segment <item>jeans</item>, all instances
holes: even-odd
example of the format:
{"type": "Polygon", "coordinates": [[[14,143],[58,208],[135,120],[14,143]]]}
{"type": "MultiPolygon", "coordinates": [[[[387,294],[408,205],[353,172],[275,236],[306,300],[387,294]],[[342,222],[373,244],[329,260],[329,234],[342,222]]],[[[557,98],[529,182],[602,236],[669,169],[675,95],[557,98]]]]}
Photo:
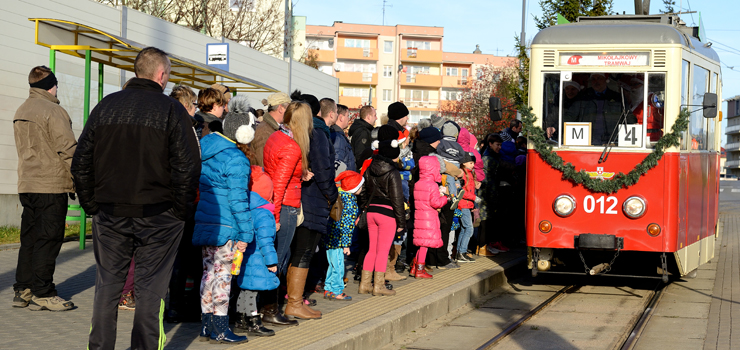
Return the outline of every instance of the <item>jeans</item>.
{"type": "Polygon", "coordinates": [[[408,202],[409,200],[410,195],[409,188],[409,181],[407,180],[402,180],[402,187],[405,201],[408,202]]]}
{"type": "Polygon", "coordinates": [[[470,209],[461,209],[462,215],[461,225],[462,229],[458,238],[457,251],[460,254],[464,254],[467,252],[469,241],[472,236],[474,231],[472,218],[472,214],[470,209]]]}
{"type": "Polygon", "coordinates": [[[337,248],[335,249],[327,249],[326,254],[329,266],[327,270],[324,288],[327,291],[337,294],[343,294],[344,284],[343,280],[345,273],[344,256],[342,248],[337,248]]]}
{"type": "Polygon", "coordinates": [[[443,174],[443,176],[446,176],[446,185],[448,189],[448,193],[453,196],[457,195],[458,190],[456,184],[458,183],[454,176],[443,174]]]}
{"type": "Polygon", "coordinates": [[[299,212],[299,208],[283,205],[281,209],[280,218],[280,230],[277,231],[274,244],[278,260],[278,275],[287,272],[287,266],[290,260],[291,252],[290,246],[294,236],[297,224],[297,216],[299,212]]]}

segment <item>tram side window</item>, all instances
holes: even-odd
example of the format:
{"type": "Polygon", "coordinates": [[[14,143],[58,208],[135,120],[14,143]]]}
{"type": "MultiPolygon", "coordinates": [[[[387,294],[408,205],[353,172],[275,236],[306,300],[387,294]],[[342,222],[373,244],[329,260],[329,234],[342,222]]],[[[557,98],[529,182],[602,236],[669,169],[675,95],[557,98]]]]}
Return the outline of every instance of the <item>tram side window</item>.
{"type": "Polygon", "coordinates": [[[543,127],[545,129],[548,139],[552,142],[557,142],[559,135],[559,106],[560,94],[559,90],[560,86],[560,73],[545,73],[544,76],[543,99],[543,109],[542,113],[543,127]]]}
{"type": "MultiPolygon", "coordinates": [[[[683,59],[682,64],[681,87],[681,94],[680,99],[681,105],[681,109],[686,108],[685,106],[688,105],[688,92],[689,70],[689,62],[683,59]]],[[[687,150],[686,135],[686,130],[680,134],[680,150],[687,150]]]]}
{"type": "MultiPolygon", "coordinates": [[[[648,138],[651,143],[657,142],[664,135],[664,116],[665,94],[665,73],[648,73],[648,80],[647,103],[646,130],[648,138]]],[[[636,110],[634,113],[639,124],[643,124],[643,115],[646,114],[636,110]]],[[[636,108],[642,109],[642,105],[636,108]]]]}
{"type": "MultiPolygon", "coordinates": [[[[707,122],[703,115],[702,109],[696,107],[689,107],[693,112],[691,113],[689,122],[690,150],[707,150],[707,145],[705,128],[707,122]]],[[[708,91],[709,81],[709,71],[706,69],[696,65],[694,65],[693,79],[691,99],[691,105],[698,106],[702,106],[704,94],[708,91]]]]}
{"type": "MultiPolygon", "coordinates": [[[[715,147],[717,135],[715,133],[716,129],[715,127],[715,123],[718,122],[717,118],[705,118],[707,125],[706,131],[707,149],[711,151],[716,151],[716,147],[715,147]]],[[[712,73],[711,78],[709,89],[709,92],[717,94],[717,89],[718,73],[712,73]]]]}

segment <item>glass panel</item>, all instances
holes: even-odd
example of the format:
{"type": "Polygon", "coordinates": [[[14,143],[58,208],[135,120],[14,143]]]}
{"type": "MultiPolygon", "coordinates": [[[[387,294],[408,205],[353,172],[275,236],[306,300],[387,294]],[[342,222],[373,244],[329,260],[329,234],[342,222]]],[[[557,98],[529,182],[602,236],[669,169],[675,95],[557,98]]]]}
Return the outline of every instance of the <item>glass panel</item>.
{"type": "Polygon", "coordinates": [[[587,123],[580,134],[575,129],[572,137],[567,136],[561,141],[565,144],[580,145],[603,146],[611,142],[614,146],[623,145],[620,139],[629,137],[631,147],[639,147],[643,145],[642,138],[643,132],[639,131],[642,127],[638,125],[636,117],[628,107],[622,99],[622,94],[627,94],[624,88],[627,84],[622,79],[628,82],[635,78],[635,74],[624,74],[595,72],[593,73],[574,73],[570,82],[563,83],[563,115],[562,119],[564,123],[587,123]],[[618,137],[621,131],[617,129],[617,125],[626,124],[633,128],[624,128],[625,137],[618,137]],[[590,134],[590,141],[583,139],[583,135],[590,134]],[[572,142],[564,142],[569,139],[572,142]],[[573,95],[577,90],[577,95],[573,95]]]}
{"type": "MultiPolygon", "coordinates": [[[[716,137],[719,137],[715,134],[716,128],[717,118],[705,118],[707,123],[706,133],[707,133],[706,139],[707,141],[707,149],[711,151],[716,151],[716,137]]],[[[709,92],[717,94],[717,88],[718,74],[714,72],[711,76],[711,79],[709,88],[709,92]]]]}
{"type": "Polygon", "coordinates": [[[393,51],[393,42],[391,41],[384,41],[384,52],[387,53],[392,53],[393,51]]]}
{"type": "MultiPolygon", "coordinates": [[[[664,133],[664,116],[665,94],[665,73],[649,73],[648,78],[647,105],[647,134],[650,142],[657,142],[664,133]]],[[[637,112],[633,112],[638,119],[638,123],[642,123],[642,111],[637,112]]]]}
{"type": "MultiPolygon", "coordinates": [[[[681,97],[680,95],[681,103],[681,110],[689,107],[686,107],[688,99],[689,66],[689,62],[683,59],[682,64],[681,89],[681,97]]],[[[688,148],[686,133],[686,131],[681,133],[680,142],[680,150],[687,150],[688,148]]]]}
{"type": "MultiPolygon", "coordinates": [[[[560,73],[544,73],[543,100],[543,109],[542,113],[543,127],[546,130],[548,139],[552,142],[557,142],[559,135],[558,129],[560,129],[559,120],[559,99],[560,77],[560,73]]],[[[573,98],[578,94],[577,89],[571,98],[573,98]]]]}
{"type": "MultiPolygon", "coordinates": [[[[703,150],[707,149],[707,144],[705,128],[706,121],[700,108],[691,106],[690,110],[692,110],[689,125],[690,138],[691,136],[690,145],[692,150],[703,150]]],[[[694,65],[694,70],[692,80],[692,84],[691,105],[700,106],[702,105],[704,94],[708,91],[709,75],[709,71],[699,66],[694,65]]]]}

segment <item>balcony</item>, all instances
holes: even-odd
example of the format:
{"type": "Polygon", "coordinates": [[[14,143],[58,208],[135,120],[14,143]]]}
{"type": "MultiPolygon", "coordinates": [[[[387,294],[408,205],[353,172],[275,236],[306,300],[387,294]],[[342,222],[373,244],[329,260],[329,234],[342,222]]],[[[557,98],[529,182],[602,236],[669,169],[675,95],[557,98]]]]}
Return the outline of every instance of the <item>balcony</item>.
{"type": "Polygon", "coordinates": [[[334,51],[332,50],[322,50],[310,49],[308,54],[316,54],[317,56],[316,62],[333,62],[335,61],[334,56],[334,51]]]}
{"type": "Polygon", "coordinates": [[[725,150],[728,151],[735,151],[740,150],[740,142],[735,142],[733,143],[729,143],[724,146],[725,150]]]}
{"type": "Polygon", "coordinates": [[[725,133],[728,134],[733,134],[740,133],[740,125],[734,125],[732,126],[728,126],[725,133]]]}
{"type": "Polygon", "coordinates": [[[430,87],[437,88],[441,87],[442,81],[442,76],[438,75],[418,74],[412,76],[405,73],[401,73],[399,77],[400,79],[400,83],[402,86],[423,87],[430,87]]]}
{"type": "Polygon", "coordinates": [[[362,48],[342,47],[338,47],[337,52],[337,58],[340,59],[364,60],[377,61],[378,59],[378,49],[372,48],[362,48]]]}
{"type": "Polygon", "coordinates": [[[740,167],[740,160],[733,160],[731,161],[726,161],[725,164],[725,168],[736,168],[740,167]]]}
{"type": "Polygon", "coordinates": [[[453,76],[442,76],[442,87],[451,88],[465,88],[470,80],[469,77],[453,76]]]}
{"type": "Polygon", "coordinates": [[[437,99],[431,99],[424,101],[413,101],[404,99],[400,101],[407,105],[405,106],[411,110],[436,111],[437,110],[439,102],[437,99]]]}
{"type": "Polygon", "coordinates": [[[401,49],[401,62],[414,62],[437,63],[442,63],[442,50],[428,50],[406,49],[401,49]]]}
{"type": "Polygon", "coordinates": [[[377,85],[378,79],[378,73],[345,72],[337,72],[336,76],[339,80],[340,84],[366,85],[377,85]]]}
{"type": "MultiPolygon", "coordinates": [[[[344,105],[351,109],[358,109],[367,104],[368,98],[366,97],[342,96],[339,96],[339,103],[344,105]]],[[[377,98],[373,96],[372,101],[372,105],[377,107],[377,98]]]]}

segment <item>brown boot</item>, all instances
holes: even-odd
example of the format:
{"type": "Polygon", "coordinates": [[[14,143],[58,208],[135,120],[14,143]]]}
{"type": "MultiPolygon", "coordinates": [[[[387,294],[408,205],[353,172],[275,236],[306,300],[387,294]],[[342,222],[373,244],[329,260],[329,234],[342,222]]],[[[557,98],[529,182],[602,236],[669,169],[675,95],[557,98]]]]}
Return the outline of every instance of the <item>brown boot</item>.
{"type": "Polygon", "coordinates": [[[373,272],[371,271],[367,271],[363,269],[361,272],[361,281],[359,287],[358,293],[361,294],[368,294],[372,293],[373,289],[372,284],[372,276],[373,272]]]}
{"type": "Polygon", "coordinates": [[[389,260],[385,274],[386,281],[399,281],[404,280],[407,278],[398,274],[395,270],[395,265],[400,253],[401,246],[393,245],[390,249],[389,260]]]}
{"type": "Polygon", "coordinates": [[[372,292],[373,296],[392,296],[396,294],[396,290],[388,290],[385,286],[385,272],[374,272],[374,286],[372,292]]]}
{"type": "Polygon", "coordinates": [[[292,316],[301,319],[316,319],[321,318],[321,313],[310,308],[304,304],[303,298],[303,294],[306,278],[308,273],[308,269],[290,266],[286,278],[287,283],[288,299],[285,309],[285,315],[292,316]]]}

